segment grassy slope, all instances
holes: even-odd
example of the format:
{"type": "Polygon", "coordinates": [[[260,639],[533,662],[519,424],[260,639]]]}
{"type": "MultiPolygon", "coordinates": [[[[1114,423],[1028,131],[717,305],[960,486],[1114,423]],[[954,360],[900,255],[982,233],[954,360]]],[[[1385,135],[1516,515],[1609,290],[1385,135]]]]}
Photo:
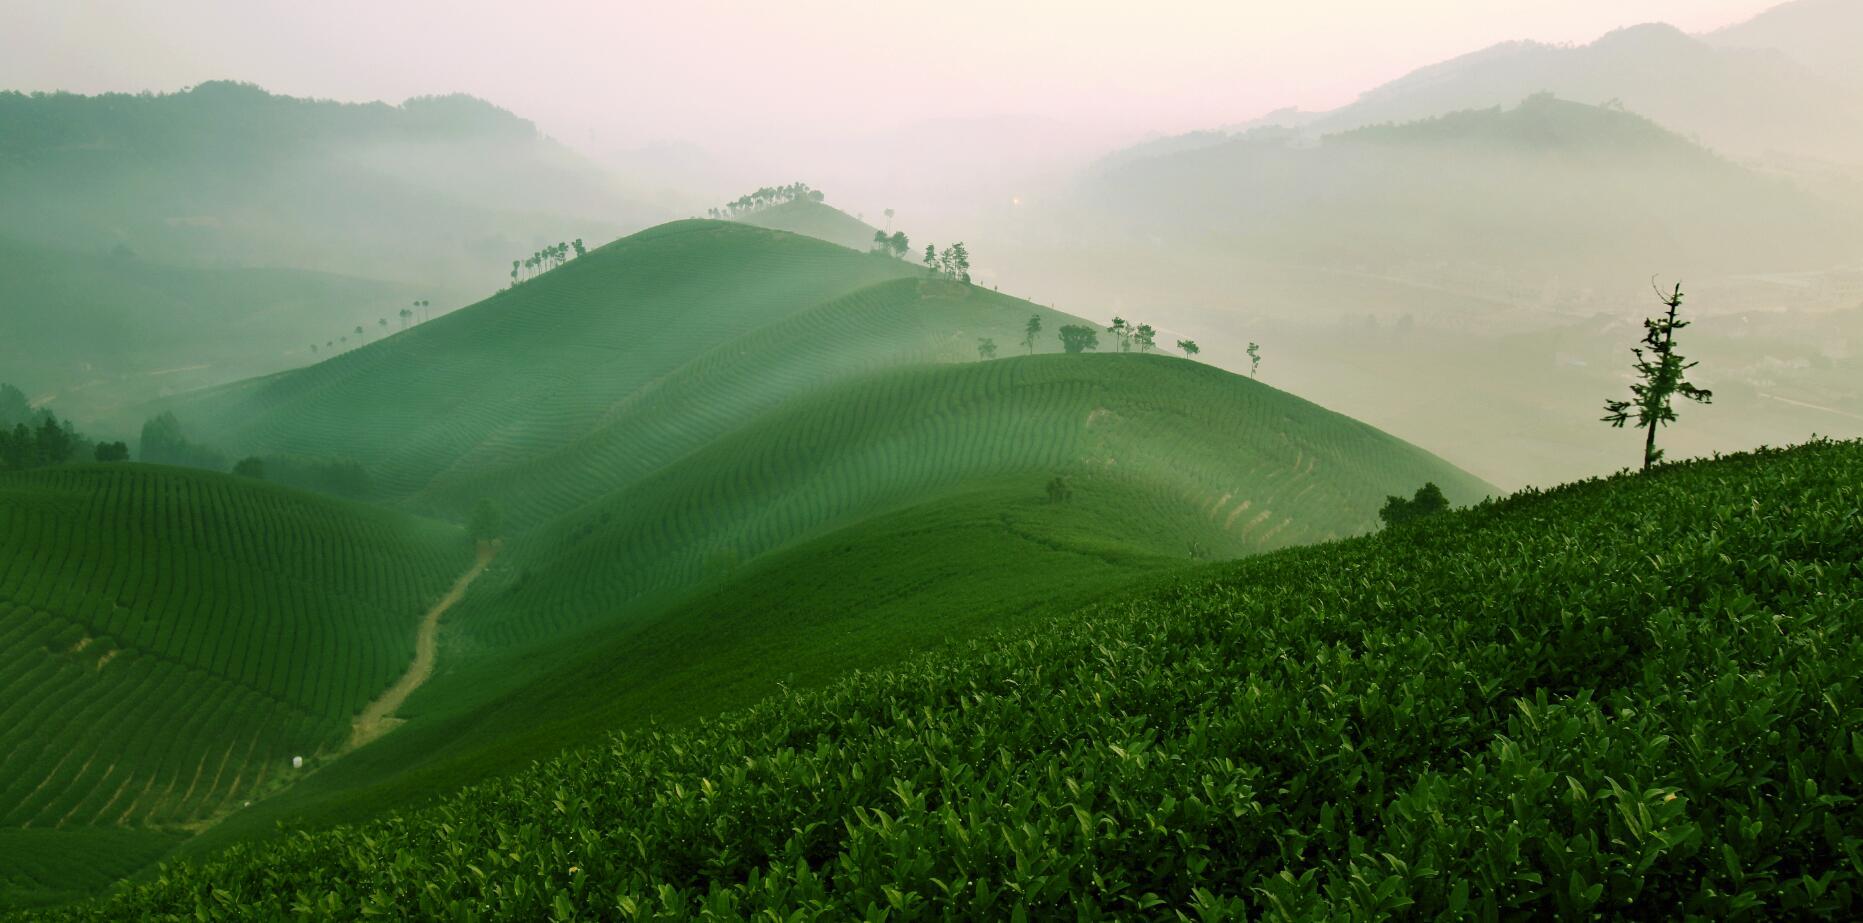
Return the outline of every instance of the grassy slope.
{"type": "Polygon", "coordinates": [[[441,673],[409,703],[410,726],[196,846],[220,846],[284,819],[296,826],[371,813],[505,770],[612,728],[696,718],[790,685],[806,688],[850,668],[869,667],[1160,571],[1192,564],[1190,552],[1223,557],[1365,530],[1384,496],[1434,478],[1460,502],[1482,496],[1486,487],[1407,444],[1267,387],[1200,364],[1156,355],[1045,356],[879,372],[814,394],[608,498],[516,541],[447,624],[441,673]],[[1074,500],[1050,505],[1042,488],[1057,473],[1070,476],[1074,500]]]}
{"type": "Polygon", "coordinates": [[[229,451],[351,458],[365,461],[378,486],[393,494],[412,494],[442,475],[458,477],[508,466],[572,441],[600,423],[611,407],[691,359],[748,331],[866,286],[913,272],[906,264],[791,235],[720,222],[689,221],[667,224],[617,241],[514,289],[316,366],[222,388],[174,404],[179,415],[229,451]]]}
{"type": "Polygon", "coordinates": [[[864,252],[872,245],[876,228],[855,217],[823,203],[798,200],[777,205],[734,219],[745,224],[785,231],[819,239],[864,252]]]}
{"type": "Polygon", "coordinates": [[[1464,502],[1488,488],[1409,445],[1290,396],[1209,367],[1160,356],[1041,356],[974,362],[981,336],[1012,355],[1030,313],[1044,318],[1043,348],[1070,316],[793,235],[713,222],[681,222],[628,238],[480,305],[319,366],[201,395],[181,411],[196,426],[223,415],[239,449],[363,456],[417,507],[459,512],[483,495],[502,500],[515,524],[506,553],[445,624],[440,673],[402,710],[412,723],[189,844],[202,850],[266,832],[275,820],[324,824],[439,793],[619,727],[686,719],[747,702],[785,683],[802,687],[988,627],[1202,557],[1230,556],[1366,530],[1384,496],[1433,478],[1464,502]],[[1072,479],[1074,502],[1047,505],[1042,486],[1057,473],[1072,479]]]}
{"type": "Polygon", "coordinates": [[[1257,557],[986,641],[846,679],[820,692],[786,695],[699,727],[624,735],[403,817],[234,851],[72,915],[283,913],[294,906],[336,912],[373,906],[427,914],[748,916],[760,910],[994,918],[1067,913],[1233,916],[1581,916],[1599,912],[1715,917],[1848,916],[1862,903],[1855,790],[1863,769],[1854,731],[1863,716],[1863,643],[1853,628],[1863,587],[1863,445],[1850,442],[1701,462],[1519,497],[1394,533],[1257,557]]]}
{"type": "Polygon", "coordinates": [[[393,681],[412,656],[414,627],[422,611],[471,560],[469,546],[453,527],[223,475],[122,464],[0,475],[0,753],[0,904],[50,897],[65,889],[91,887],[121,872],[116,865],[171,845],[178,830],[214,816],[276,783],[295,754],[313,758],[341,743],[354,712],[393,681]],[[85,857],[51,868],[46,852],[85,857]]]}
{"type": "Polygon", "coordinates": [[[1027,497],[1041,498],[1049,477],[1067,475],[1079,497],[1113,484],[1142,491],[1150,500],[1124,522],[1126,544],[1169,556],[1189,556],[1191,544],[1218,558],[1352,534],[1373,527],[1382,498],[1434,479],[1459,503],[1486,495],[1487,487],[1412,446],[1283,393],[1209,366],[1158,355],[1043,355],[978,363],[912,367],[864,376],[798,398],[634,483],[536,529],[514,548],[507,565],[520,571],[500,592],[462,610],[457,624],[472,641],[501,648],[575,628],[631,605],[635,599],[692,585],[713,562],[748,561],[785,545],[879,513],[974,489],[979,482],[1016,479],[1027,497]]]}
{"type": "Polygon", "coordinates": [[[745,332],[715,347],[685,358],[677,367],[614,402],[585,435],[523,460],[494,467],[459,466],[414,499],[419,507],[467,510],[480,496],[498,500],[516,528],[523,529],[573,511],[617,489],[629,486],[795,401],[875,371],[921,363],[975,361],[980,338],[994,339],[1003,354],[1014,354],[1029,317],[1042,318],[1041,350],[1052,349],[1053,331],[1079,318],[977,287],[914,276],[875,284],[745,332]]]}

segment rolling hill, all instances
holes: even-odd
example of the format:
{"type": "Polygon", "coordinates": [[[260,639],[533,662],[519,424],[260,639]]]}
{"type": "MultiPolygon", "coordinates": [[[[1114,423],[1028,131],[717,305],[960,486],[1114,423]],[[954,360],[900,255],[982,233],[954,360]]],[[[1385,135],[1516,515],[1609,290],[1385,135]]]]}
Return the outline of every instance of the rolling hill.
{"type": "Polygon", "coordinates": [[[1080,318],[807,237],[732,223],[690,220],[652,229],[603,247],[485,301],[310,367],[168,401],[197,434],[235,454],[316,453],[360,461],[396,506],[458,518],[486,499],[506,511],[505,549],[440,627],[437,670],[396,712],[405,725],[182,844],[189,856],[276,832],[374,816],[516,768],[614,729],[690,722],[782,689],[814,687],[852,669],[873,669],[1202,562],[1369,531],[1385,498],[1435,480],[1459,503],[1493,493],[1488,486],[1410,444],[1269,387],[1199,363],[1154,354],[1055,354],[1055,330],[1080,318]],[[1031,351],[1018,342],[1031,316],[1044,326],[1031,351]],[[993,339],[1004,358],[980,361],[981,341],[993,339]]]}
{"type": "Polygon", "coordinates": [[[100,886],[293,776],[291,758],[335,755],[357,713],[408,667],[420,615],[471,562],[471,546],[455,527],[230,476],[140,464],[0,474],[0,761],[0,904],[24,902],[100,886]]]}
{"type": "Polygon", "coordinates": [[[1058,914],[1305,918],[1378,914],[1555,917],[1603,912],[1846,917],[1858,902],[1855,727],[1863,710],[1863,650],[1850,626],[1863,585],[1863,444],[1828,443],[1683,465],[1515,497],[1397,531],[1226,563],[964,645],[847,677],[818,691],[786,691],[711,722],[622,734],[402,816],[236,849],[59,915],[66,919],[362,913],[531,917],[833,914],[1002,918],[1058,914]]]}
{"type": "Polygon", "coordinates": [[[622,239],[474,305],[311,367],[232,385],[168,404],[210,442],[240,453],[333,456],[361,461],[389,496],[410,496],[445,478],[464,478],[514,465],[572,442],[597,427],[616,405],[675,371],[687,361],[758,328],[880,281],[908,277],[914,270],[901,261],[859,253],[804,237],[728,223],[696,220],[668,224],[622,239]]]}
{"type": "Polygon", "coordinates": [[[438,677],[413,705],[451,713],[528,671],[537,679],[470,714],[467,728],[430,727],[430,745],[411,736],[393,762],[444,777],[512,753],[526,758],[610,727],[702,714],[789,685],[810,685],[850,668],[880,666],[902,653],[1027,618],[1029,613],[1185,566],[1371,530],[1383,498],[1433,479],[1460,503],[1481,498],[1492,488],[1383,433],[1220,370],[1166,357],[1045,355],[957,365],[919,366],[863,377],[795,403],[640,482],[522,537],[453,620],[446,651],[460,672],[438,677]],[[1065,500],[1045,489],[1057,476],[1066,480],[1065,500]]]}

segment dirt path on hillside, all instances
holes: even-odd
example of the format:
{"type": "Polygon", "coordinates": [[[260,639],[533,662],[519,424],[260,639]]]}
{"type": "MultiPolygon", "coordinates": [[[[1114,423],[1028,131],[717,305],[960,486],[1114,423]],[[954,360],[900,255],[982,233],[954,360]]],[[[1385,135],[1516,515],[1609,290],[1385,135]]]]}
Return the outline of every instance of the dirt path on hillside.
{"type": "Polygon", "coordinates": [[[437,633],[441,617],[464,596],[471,583],[481,575],[499,551],[500,542],[480,543],[475,563],[425,615],[418,629],[415,657],[407,672],[390,688],[367,706],[353,723],[350,738],[334,756],[342,756],[382,736],[404,721],[394,715],[409,696],[432,675],[436,659],[437,633]]]}

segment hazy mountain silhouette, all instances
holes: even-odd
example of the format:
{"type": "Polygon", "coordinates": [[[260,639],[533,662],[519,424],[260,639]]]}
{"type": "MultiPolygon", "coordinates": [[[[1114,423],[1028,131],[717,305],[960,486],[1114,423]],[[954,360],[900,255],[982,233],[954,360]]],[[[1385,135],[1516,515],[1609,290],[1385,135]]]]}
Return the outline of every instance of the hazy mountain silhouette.
{"type": "Polygon", "coordinates": [[[175,94],[0,94],[0,197],[9,202],[1,233],[81,250],[126,247],[147,258],[199,265],[291,266],[426,283],[495,282],[539,243],[583,236],[598,238],[656,216],[583,159],[539,133],[531,123],[475,98],[460,96],[412,99],[400,105],[338,103],[273,95],[247,83],[212,82],[175,94]]]}

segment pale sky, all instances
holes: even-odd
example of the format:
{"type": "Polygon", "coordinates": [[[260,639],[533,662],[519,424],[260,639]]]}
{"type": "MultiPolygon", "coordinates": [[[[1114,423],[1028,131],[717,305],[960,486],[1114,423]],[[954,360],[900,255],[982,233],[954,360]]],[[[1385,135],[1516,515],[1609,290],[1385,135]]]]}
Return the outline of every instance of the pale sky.
{"type": "Polygon", "coordinates": [[[780,144],[953,117],[1036,116],[1098,134],[1137,136],[1235,123],[1285,105],[1323,110],[1416,67],[1511,38],[1585,43],[1616,27],[1655,20],[1698,32],[1740,21],[1772,5],[1771,0],[1331,0],[1204,2],[1157,0],[946,0],[934,3],[824,0],[493,3],[470,0],[6,0],[0,4],[0,89],[171,90],[210,79],[231,77],[291,95],[397,102],[412,95],[460,92],[481,96],[529,118],[568,144],[596,151],[678,139],[710,145],[780,144]]]}

